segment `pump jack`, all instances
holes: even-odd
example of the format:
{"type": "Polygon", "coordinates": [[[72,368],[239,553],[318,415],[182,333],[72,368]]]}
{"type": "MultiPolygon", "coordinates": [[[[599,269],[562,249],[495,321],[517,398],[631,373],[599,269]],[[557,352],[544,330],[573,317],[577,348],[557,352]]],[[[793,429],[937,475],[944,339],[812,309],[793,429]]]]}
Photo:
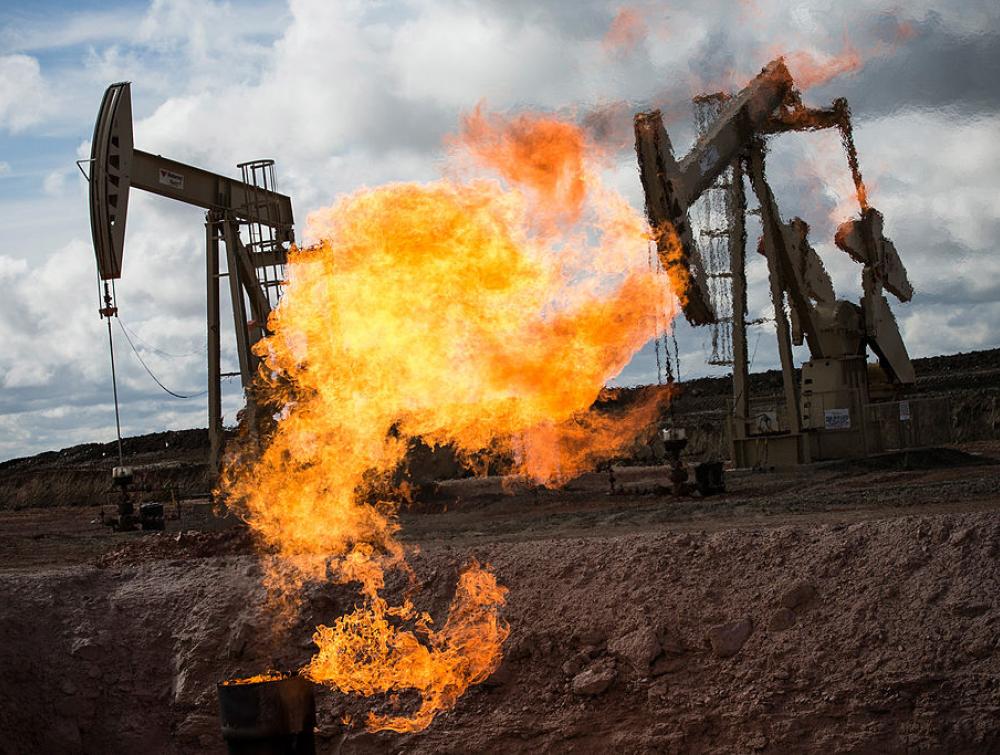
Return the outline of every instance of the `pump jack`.
{"type": "Polygon", "coordinates": [[[107,87],[97,118],[89,162],[89,197],[91,224],[99,278],[104,283],[105,305],[99,313],[108,318],[118,315],[113,290],[107,283],[121,277],[127,212],[130,189],[139,189],[205,209],[208,359],[208,391],[210,468],[217,471],[223,440],[221,378],[238,375],[247,398],[247,409],[252,417],[255,407],[250,388],[259,363],[252,346],[267,334],[268,315],[279,299],[288,249],[294,241],[292,204],[289,197],[274,191],[273,160],[261,160],[239,164],[244,180],[237,180],[134,148],[130,84],[124,81],[107,87]],[[222,373],[220,347],[220,281],[228,277],[239,362],[239,373],[222,373]],[[227,271],[220,273],[220,242],[224,243],[227,271]],[[246,230],[248,241],[241,239],[241,228],[246,230]]]}
{"type": "Polygon", "coordinates": [[[852,138],[850,115],[846,100],[836,100],[830,108],[806,108],[782,59],[773,61],[737,95],[727,98],[719,113],[686,157],[677,162],[659,110],[635,115],[636,147],[647,212],[664,268],[676,268],[688,285],[682,304],[687,320],[697,326],[715,321],[704,270],[688,217],[689,207],[729,168],[732,199],[739,210],[733,217],[732,239],[733,361],[734,403],[728,427],[733,460],[737,466],[785,465],[865,454],[870,442],[864,427],[864,411],[870,400],[868,346],[876,354],[883,379],[899,392],[914,383],[914,371],[883,290],[888,290],[904,303],[914,294],[894,245],[882,235],[882,215],[869,205],[852,138]],[[861,215],[840,225],[834,243],[863,265],[861,303],[836,299],[831,280],[807,240],[808,224],[797,218],[784,223],[765,175],[765,138],[773,133],[839,128],[857,193],[861,215]],[[746,323],[744,174],[758,199],[762,231],[760,250],[767,261],[784,387],[785,428],[756,429],[750,417],[746,323]],[[803,365],[801,386],[796,383],[791,344],[807,343],[811,358],[803,365]],[[679,254],[671,250],[679,242],[679,254]]]}

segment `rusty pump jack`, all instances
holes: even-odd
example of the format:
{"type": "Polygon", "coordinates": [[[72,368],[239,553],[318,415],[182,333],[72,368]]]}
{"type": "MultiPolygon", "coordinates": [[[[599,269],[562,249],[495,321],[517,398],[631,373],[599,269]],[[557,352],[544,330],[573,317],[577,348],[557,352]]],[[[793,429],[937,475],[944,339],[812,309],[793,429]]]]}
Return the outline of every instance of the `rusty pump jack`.
{"type": "Polygon", "coordinates": [[[729,168],[730,192],[736,211],[729,232],[732,242],[733,359],[734,405],[728,425],[733,458],[737,466],[785,465],[864,454],[868,444],[862,416],[870,396],[866,348],[874,351],[886,382],[901,390],[915,382],[913,368],[883,290],[888,290],[904,303],[914,293],[893,243],[882,235],[882,215],[869,205],[851,135],[850,113],[845,100],[836,100],[830,108],[806,108],[782,59],[773,61],[737,95],[728,98],[688,155],[677,162],[659,110],[635,116],[636,148],[649,221],[654,231],[661,263],[687,283],[682,302],[687,320],[697,326],[715,322],[705,269],[692,233],[687,210],[729,168]],[[773,133],[839,128],[857,193],[861,216],[839,226],[835,244],[863,265],[861,304],[838,300],[820,259],[805,239],[809,227],[798,218],[784,223],[765,177],[765,138],[773,133]],[[759,202],[762,230],[760,250],[767,260],[784,386],[786,428],[758,430],[750,420],[746,336],[745,222],[743,178],[746,174],[759,202]],[[796,383],[791,344],[807,343],[811,358],[802,366],[802,386],[796,383]]]}
{"type": "MultiPolygon", "coordinates": [[[[255,407],[249,390],[259,363],[252,346],[267,333],[268,315],[280,296],[288,248],[295,241],[291,198],[274,191],[273,160],[261,160],[239,164],[244,180],[237,180],[134,148],[130,86],[128,81],[110,85],[104,95],[95,126],[90,160],[89,187],[90,217],[98,274],[104,288],[104,304],[99,314],[109,320],[117,315],[113,281],[121,277],[129,190],[140,189],[205,209],[206,246],[208,395],[210,468],[217,471],[223,439],[221,400],[221,379],[237,373],[221,373],[220,330],[220,278],[228,277],[232,303],[240,377],[250,413],[255,407]],[[227,272],[220,272],[220,241],[225,245],[227,272]],[[241,227],[246,229],[248,242],[241,237],[241,227]]],[[[131,471],[123,469],[114,478],[131,479],[131,471]]],[[[123,468],[119,431],[119,465],[123,468]]]]}

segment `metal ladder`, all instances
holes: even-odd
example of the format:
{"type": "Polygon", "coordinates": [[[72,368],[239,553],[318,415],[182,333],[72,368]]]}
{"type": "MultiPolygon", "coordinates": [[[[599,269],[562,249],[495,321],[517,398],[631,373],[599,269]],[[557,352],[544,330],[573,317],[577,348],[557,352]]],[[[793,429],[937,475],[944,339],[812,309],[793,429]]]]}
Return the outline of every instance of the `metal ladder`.
{"type": "Polygon", "coordinates": [[[276,192],[274,160],[265,159],[240,163],[237,167],[241,170],[243,182],[252,188],[247,195],[247,209],[253,208],[258,211],[253,214],[254,220],[240,223],[247,229],[248,242],[244,245],[254,260],[260,279],[260,284],[271,308],[276,307],[281,298],[285,277],[284,248],[276,237],[274,226],[278,218],[278,209],[268,192],[276,192]]]}

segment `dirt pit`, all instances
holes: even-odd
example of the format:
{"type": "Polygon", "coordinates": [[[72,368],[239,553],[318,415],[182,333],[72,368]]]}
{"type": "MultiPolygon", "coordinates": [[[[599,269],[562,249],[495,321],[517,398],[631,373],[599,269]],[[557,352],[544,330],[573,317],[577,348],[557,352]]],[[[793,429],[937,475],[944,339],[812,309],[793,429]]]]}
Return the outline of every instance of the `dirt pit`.
{"type": "MultiPolygon", "coordinates": [[[[407,512],[402,520],[423,590],[416,601],[442,622],[460,568],[471,556],[490,564],[510,591],[504,615],[512,628],[500,669],[417,735],[369,734],[359,725],[342,731],[344,714],[362,722],[367,709],[389,705],[318,689],[320,752],[359,752],[979,752],[1000,750],[1000,565],[1000,466],[988,465],[930,470],[830,469],[731,477],[724,497],[681,501],[640,493],[666,472],[648,467],[621,473],[634,492],[610,497],[600,475],[588,476],[564,491],[530,491],[507,497],[474,480],[449,490],[435,513],[407,512]]],[[[357,595],[348,585],[318,584],[307,592],[301,613],[288,625],[268,605],[250,540],[230,522],[222,527],[203,505],[158,535],[111,535],[76,508],[0,514],[4,608],[0,616],[0,749],[12,752],[222,752],[215,685],[221,679],[301,666],[312,655],[311,631],[353,607],[357,595]]],[[[398,598],[405,584],[401,577],[390,580],[388,592],[398,598]]]]}

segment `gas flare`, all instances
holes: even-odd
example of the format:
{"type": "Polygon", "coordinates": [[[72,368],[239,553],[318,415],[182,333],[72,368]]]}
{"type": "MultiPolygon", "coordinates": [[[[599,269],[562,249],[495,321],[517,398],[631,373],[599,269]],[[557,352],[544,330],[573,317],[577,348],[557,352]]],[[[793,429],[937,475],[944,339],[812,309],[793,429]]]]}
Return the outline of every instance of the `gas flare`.
{"type": "MultiPolygon", "coordinates": [[[[839,53],[830,55],[807,49],[798,49],[785,53],[784,57],[786,64],[793,75],[798,88],[803,91],[825,84],[838,77],[860,71],[867,60],[850,41],[845,38],[843,48],[839,53]]],[[[780,50],[776,46],[773,50],[780,50]]]]}
{"type": "Polygon", "coordinates": [[[634,7],[624,6],[618,10],[607,32],[602,40],[602,45],[607,52],[629,53],[633,51],[645,40],[647,32],[647,24],[640,9],[634,7]]]}
{"type": "Polygon", "coordinates": [[[426,728],[438,711],[452,707],[468,686],[485,680],[500,662],[502,643],[508,632],[493,608],[504,603],[506,590],[498,585],[493,575],[473,563],[460,577],[447,621],[439,631],[432,630],[428,614],[417,614],[410,601],[399,608],[392,608],[376,594],[364,607],[338,619],[333,627],[320,626],[313,638],[320,650],[305,670],[309,677],[321,682],[332,682],[343,691],[367,696],[399,690],[420,690],[422,700],[419,709],[410,716],[369,715],[369,727],[376,730],[386,729],[402,732],[426,728]],[[390,622],[391,618],[414,621],[417,628],[412,632],[399,630],[390,622]],[[426,638],[426,645],[418,636],[426,638]]]}
{"type": "Polygon", "coordinates": [[[863,69],[870,60],[893,55],[901,44],[913,38],[918,33],[912,22],[905,20],[897,20],[895,30],[890,39],[882,39],[863,49],[859,49],[850,39],[845,31],[841,52],[831,54],[808,48],[789,49],[783,45],[774,45],[769,49],[770,57],[783,56],[786,64],[794,77],[797,87],[802,91],[823,85],[843,75],[854,74],[863,69]]]}
{"type": "Polygon", "coordinates": [[[369,729],[419,730],[497,667],[508,629],[500,614],[506,592],[488,568],[473,562],[463,571],[446,621],[440,629],[408,599],[396,607],[381,596],[386,569],[408,569],[397,533],[396,505],[379,494],[403,461],[412,438],[450,447],[470,463],[485,453],[512,459],[517,472],[539,483],[560,483],[618,453],[656,418],[656,402],[644,402],[615,420],[589,410],[602,388],[669,317],[661,317],[665,280],[648,266],[649,230],[642,215],[600,181],[601,156],[576,125],[536,114],[507,118],[476,109],[450,144],[452,177],[425,184],[399,183],[356,192],[309,216],[307,235],[319,241],[313,247],[292,251],[284,297],[268,323],[273,334],[256,347],[263,360],[260,392],[283,411],[263,450],[243,460],[231,458],[222,486],[263,540],[299,573],[295,579],[275,568],[271,582],[327,578],[359,584],[364,604],[314,633],[319,652],[303,671],[314,680],[360,696],[413,690],[421,698],[416,712],[368,716],[369,729]]]}

